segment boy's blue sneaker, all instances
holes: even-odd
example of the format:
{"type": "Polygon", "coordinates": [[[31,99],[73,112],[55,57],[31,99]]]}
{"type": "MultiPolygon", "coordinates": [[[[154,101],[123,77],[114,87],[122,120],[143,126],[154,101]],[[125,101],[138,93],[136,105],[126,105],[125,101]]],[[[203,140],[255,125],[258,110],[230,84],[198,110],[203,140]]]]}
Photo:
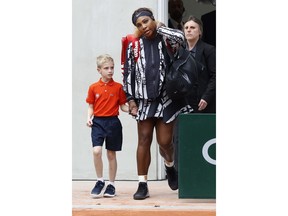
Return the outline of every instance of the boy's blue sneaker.
{"type": "Polygon", "coordinates": [[[106,197],[114,197],[115,195],[115,187],[113,185],[109,184],[106,188],[106,189],[103,196],[106,197]]]}
{"type": "Polygon", "coordinates": [[[105,185],[105,182],[99,181],[97,181],[94,187],[91,192],[91,196],[94,198],[100,197],[101,196],[101,192],[103,189],[105,185]]]}

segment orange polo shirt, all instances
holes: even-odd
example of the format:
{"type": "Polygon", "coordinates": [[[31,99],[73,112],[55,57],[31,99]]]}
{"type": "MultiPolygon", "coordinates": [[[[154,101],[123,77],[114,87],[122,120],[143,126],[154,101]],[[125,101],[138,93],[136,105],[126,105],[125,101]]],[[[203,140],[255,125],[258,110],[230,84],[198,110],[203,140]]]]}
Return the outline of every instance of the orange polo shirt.
{"type": "Polygon", "coordinates": [[[121,84],[116,82],[112,79],[107,83],[105,83],[100,79],[99,81],[89,86],[88,95],[86,99],[86,103],[93,104],[94,110],[94,116],[100,117],[111,116],[118,116],[119,114],[119,106],[125,103],[126,101],[126,97],[125,93],[121,84]]]}

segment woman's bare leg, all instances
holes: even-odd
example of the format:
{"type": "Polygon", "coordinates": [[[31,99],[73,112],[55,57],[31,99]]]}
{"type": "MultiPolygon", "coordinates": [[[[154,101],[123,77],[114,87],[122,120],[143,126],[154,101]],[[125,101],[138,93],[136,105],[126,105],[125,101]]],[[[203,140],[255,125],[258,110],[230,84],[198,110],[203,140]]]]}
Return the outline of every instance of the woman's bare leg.
{"type": "Polygon", "coordinates": [[[156,128],[156,133],[157,141],[159,145],[159,148],[161,156],[165,159],[166,162],[173,162],[174,160],[174,152],[173,137],[173,133],[174,121],[170,123],[165,123],[161,120],[163,119],[157,119],[156,128]]]}
{"type": "Polygon", "coordinates": [[[155,119],[153,118],[148,118],[148,119],[141,121],[138,122],[138,138],[137,157],[137,165],[138,175],[147,175],[151,160],[151,156],[150,149],[152,141],[153,135],[153,131],[155,123],[155,119]]]}

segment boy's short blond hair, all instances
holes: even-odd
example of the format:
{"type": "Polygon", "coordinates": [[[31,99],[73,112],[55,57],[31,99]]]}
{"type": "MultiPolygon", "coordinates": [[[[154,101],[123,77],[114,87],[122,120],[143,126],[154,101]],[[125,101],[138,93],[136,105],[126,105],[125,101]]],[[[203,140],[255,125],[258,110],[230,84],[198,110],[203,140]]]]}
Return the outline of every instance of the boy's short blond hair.
{"type": "Polygon", "coordinates": [[[102,67],[104,63],[111,62],[114,64],[114,60],[113,59],[110,55],[106,54],[102,54],[104,55],[99,55],[96,60],[97,66],[97,68],[101,68],[102,67]]]}

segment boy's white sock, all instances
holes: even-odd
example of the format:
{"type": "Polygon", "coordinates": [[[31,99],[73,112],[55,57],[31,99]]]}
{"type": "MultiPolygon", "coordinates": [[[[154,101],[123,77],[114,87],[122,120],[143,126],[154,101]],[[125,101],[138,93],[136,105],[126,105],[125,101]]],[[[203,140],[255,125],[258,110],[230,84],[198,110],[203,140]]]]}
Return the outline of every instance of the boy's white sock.
{"type": "Polygon", "coordinates": [[[104,182],[104,180],[102,176],[101,178],[97,178],[97,182],[98,181],[104,182]]]}
{"type": "Polygon", "coordinates": [[[114,186],[114,182],[109,181],[108,184],[109,185],[110,184],[114,186]]]}

